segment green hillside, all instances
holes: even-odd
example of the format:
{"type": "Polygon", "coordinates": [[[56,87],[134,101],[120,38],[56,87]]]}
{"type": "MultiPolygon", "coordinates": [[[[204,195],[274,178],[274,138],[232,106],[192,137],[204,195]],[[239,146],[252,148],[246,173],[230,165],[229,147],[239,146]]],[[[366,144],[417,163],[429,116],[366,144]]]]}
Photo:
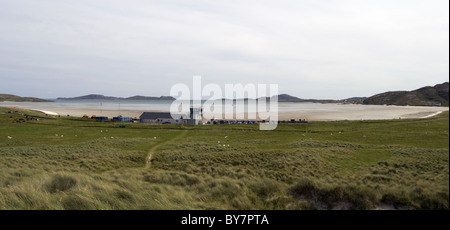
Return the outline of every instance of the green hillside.
{"type": "Polygon", "coordinates": [[[385,104],[390,105],[399,105],[403,106],[407,105],[412,106],[449,106],[449,83],[447,82],[445,83],[439,84],[432,87],[430,86],[425,87],[412,91],[399,91],[389,92],[378,94],[368,98],[363,101],[364,104],[372,104],[381,105],[385,104]]]}
{"type": "Polygon", "coordinates": [[[31,97],[22,97],[14,95],[6,94],[0,94],[0,101],[6,101],[23,102],[51,102],[51,101],[43,99],[31,97]]]}

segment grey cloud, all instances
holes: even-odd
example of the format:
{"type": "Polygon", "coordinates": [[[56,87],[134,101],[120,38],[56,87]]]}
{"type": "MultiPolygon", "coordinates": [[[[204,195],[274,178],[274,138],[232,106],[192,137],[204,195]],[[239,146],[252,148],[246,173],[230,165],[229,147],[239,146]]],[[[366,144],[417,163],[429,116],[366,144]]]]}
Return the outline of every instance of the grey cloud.
{"type": "Polygon", "coordinates": [[[307,98],[342,98],[354,96],[365,96],[389,90],[410,89],[442,82],[448,79],[449,24],[448,1],[442,0],[427,1],[411,0],[385,1],[333,0],[323,1],[309,0],[255,1],[208,1],[204,0],[184,1],[179,0],[161,1],[126,1],[110,0],[88,1],[58,1],[4,0],[0,9],[0,92],[42,97],[75,96],[85,93],[101,93],[120,96],[142,95],[167,95],[172,85],[176,83],[190,83],[193,75],[202,75],[206,81],[219,84],[232,83],[279,83],[280,91],[307,98]]]}

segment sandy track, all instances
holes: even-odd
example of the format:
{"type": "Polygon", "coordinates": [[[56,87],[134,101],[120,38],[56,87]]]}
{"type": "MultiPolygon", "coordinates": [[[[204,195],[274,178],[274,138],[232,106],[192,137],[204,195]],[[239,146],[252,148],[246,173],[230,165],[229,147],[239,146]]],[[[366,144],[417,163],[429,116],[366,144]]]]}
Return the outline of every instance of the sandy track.
{"type": "Polygon", "coordinates": [[[187,134],[187,130],[185,130],[181,132],[181,133],[174,137],[170,139],[164,141],[154,146],[150,149],[148,154],[146,158],[146,162],[145,169],[147,169],[151,167],[151,161],[153,158],[158,148],[159,148],[164,145],[174,141],[185,136],[187,134]]]}

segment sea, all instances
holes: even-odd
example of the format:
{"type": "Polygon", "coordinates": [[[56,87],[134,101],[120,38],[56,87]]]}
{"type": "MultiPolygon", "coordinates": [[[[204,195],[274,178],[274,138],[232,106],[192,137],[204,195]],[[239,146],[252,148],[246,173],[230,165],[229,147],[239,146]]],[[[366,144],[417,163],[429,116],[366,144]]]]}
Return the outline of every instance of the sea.
{"type": "MultiPolygon", "coordinates": [[[[172,104],[175,101],[167,100],[60,100],[56,99],[51,102],[0,102],[0,107],[16,107],[26,109],[35,109],[44,108],[50,110],[53,108],[58,109],[101,110],[111,110],[148,111],[154,111],[169,112],[172,104]]],[[[278,102],[278,112],[303,111],[336,111],[341,110],[336,108],[336,104],[328,104],[305,102],[278,102]]],[[[269,102],[268,100],[267,111],[269,108],[269,102]]],[[[216,103],[220,103],[222,101],[216,101],[216,103]]]]}

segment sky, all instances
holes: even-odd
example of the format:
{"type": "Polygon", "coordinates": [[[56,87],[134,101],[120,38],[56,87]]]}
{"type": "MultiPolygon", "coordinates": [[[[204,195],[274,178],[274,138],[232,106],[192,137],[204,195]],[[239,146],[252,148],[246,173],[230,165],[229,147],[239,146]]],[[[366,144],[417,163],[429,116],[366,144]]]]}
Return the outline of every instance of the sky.
{"type": "Polygon", "coordinates": [[[111,96],[127,97],[137,95],[154,96],[169,95],[171,87],[178,83],[192,85],[192,76],[202,76],[202,84],[214,83],[223,86],[227,84],[278,84],[278,91],[302,98],[341,99],[357,96],[369,96],[386,91],[411,90],[448,81],[449,77],[449,0],[265,0],[94,0],[0,0],[0,93],[49,98],[78,96],[95,93],[111,96]]]}

